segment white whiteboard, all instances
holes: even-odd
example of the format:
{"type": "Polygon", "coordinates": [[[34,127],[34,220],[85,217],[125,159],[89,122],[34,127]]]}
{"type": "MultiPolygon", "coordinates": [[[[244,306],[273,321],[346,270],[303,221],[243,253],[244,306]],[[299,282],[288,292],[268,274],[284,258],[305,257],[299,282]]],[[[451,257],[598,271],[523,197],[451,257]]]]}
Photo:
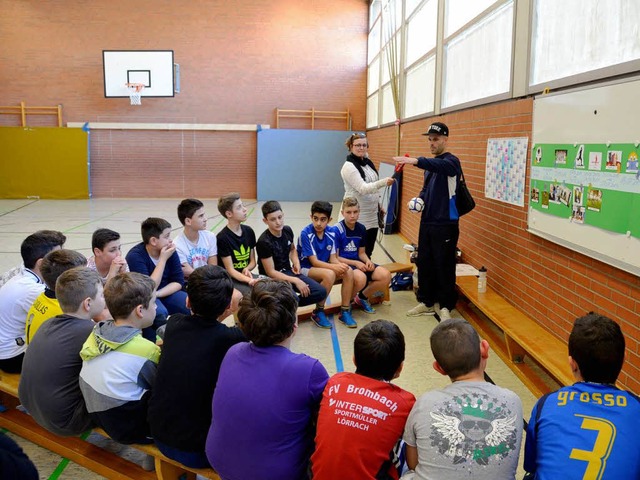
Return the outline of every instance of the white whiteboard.
{"type": "Polygon", "coordinates": [[[130,83],[143,83],[144,87],[139,95],[146,97],[173,97],[175,84],[174,67],[174,52],[169,50],[135,51],[115,50],[103,50],[104,93],[106,98],[121,97],[129,97],[129,90],[125,84],[130,83]]]}
{"type": "MultiPolygon", "coordinates": [[[[533,121],[532,144],[547,143],[571,143],[575,144],[592,143],[623,142],[640,143],[640,126],[636,107],[640,101],[640,79],[636,78],[620,82],[561,93],[535,97],[533,108],[533,121]]],[[[550,215],[529,207],[528,230],[532,233],[636,275],[640,277],[640,239],[607,231],[588,225],[573,223],[569,217],[565,219],[550,215]]],[[[558,182],[562,183],[566,179],[558,178],[558,182]]],[[[569,169],[566,174],[572,174],[569,169]]]]}

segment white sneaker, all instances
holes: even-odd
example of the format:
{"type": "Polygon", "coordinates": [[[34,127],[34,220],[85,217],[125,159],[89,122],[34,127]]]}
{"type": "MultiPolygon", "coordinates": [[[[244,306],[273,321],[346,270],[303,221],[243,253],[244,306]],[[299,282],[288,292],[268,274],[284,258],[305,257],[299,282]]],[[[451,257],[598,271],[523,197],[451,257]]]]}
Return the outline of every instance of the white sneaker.
{"type": "Polygon", "coordinates": [[[451,315],[449,310],[446,308],[441,308],[439,314],[440,320],[442,321],[446,320],[451,319],[451,315]]]}
{"type": "Polygon", "coordinates": [[[435,315],[435,310],[433,306],[426,306],[424,303],[420,302],[417,306],[407,311],[406,315],[409,316],[435,315]]]}

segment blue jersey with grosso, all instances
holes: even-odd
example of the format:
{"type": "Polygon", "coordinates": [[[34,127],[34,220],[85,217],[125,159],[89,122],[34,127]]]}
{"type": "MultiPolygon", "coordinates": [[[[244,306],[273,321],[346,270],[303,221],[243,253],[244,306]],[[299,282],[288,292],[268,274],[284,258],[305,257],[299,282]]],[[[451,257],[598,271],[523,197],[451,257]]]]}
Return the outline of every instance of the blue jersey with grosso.
{"type": "Polygon", "coordinates": [[[526,437],[524,466],[526,471],[535,472],[537,480],[561,478],[566,479],[604,479],[640,478],[640,431],[638,420],[640,416],[640,399],[634,395],[610,385],[580,382],[571,386],[565,387],[540,399],[533,409],[526,437]]]}
{"type": "Polygon", "coordinates": [[[359,260],[359,248],[365,246],[366,228],[363,224],[356,222],[353,230],[348,228],[344,220],[343,220],[333,227],[333,232],[335,236],[335,243],[338,256],[351,260],[359,260]]]}
{"type": "Polygon", "coordinates": [[[311,268],[312,266],[309,260],[309,256],[314,256],[319,260],[325,262],[330,262],[330,255],[336,253],[334,234],[331,227],[327,227],[320,238],[314,228],[313,224],[309,224],[302,230],[298,240],[298,253],[300,260],[301,268],[311,268]]]}

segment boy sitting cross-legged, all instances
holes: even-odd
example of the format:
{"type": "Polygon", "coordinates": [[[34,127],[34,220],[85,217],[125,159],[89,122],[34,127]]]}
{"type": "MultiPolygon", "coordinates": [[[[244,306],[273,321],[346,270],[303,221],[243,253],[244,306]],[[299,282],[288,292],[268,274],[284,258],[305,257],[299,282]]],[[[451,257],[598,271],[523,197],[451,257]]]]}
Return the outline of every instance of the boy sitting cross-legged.
{"type": "Polygon", "coordinates": [[[218,261],[220,266],[224,267],[231,277],[235,288],[243,294],[248,293],[257,280],[252,272],[256,266],[255,254],[256,238],[252,228],[241,223],[247,219],[247,209],[243,204],[239,193],[230,193],[219,198],[218,209],[222,216],[227,219],[227,226],[217,234],[218,248],[218,261]]]}
{"type": "Polygon", "coordinates": [[[376,320],[363,327],[355,337],[353,361],[357,372],[341,372],[331,377],[324,390],[317,425],[316,448],[311,460],[314,480],[353,479],[397,479],[399,475],[391,460],[391,452],[400,440],[408,416],[415,401],[414,395],[389,382],[398,377],[402,371],[405,355],[405,344],[404,337],[398,326],[388,320],[376,320]],[[356,416],[351,415],[355,412],[362,412],[356,416]]]}
{"type": "Polygon", "coordinates": [[[45,321],[63,313],[55,294],[55,288],[56,282],[59,276],[66,271],[72,268],[86,266],[87,260],[85,256],[78,252],[66,249],[52,251],[44,257],[41,266],[40,271],[45,284],[45,290],[36,299],[29,310],[26,320],[25,337],[28,345],[36,332],[45,321]]]}
{"type": "Polygon", "coordinates": [[[188,279],[188,304],[192,312],[190,315],[174,314],[167,323],[156,382],[150,399],[148,417],[152,434],[160,451],[167,456],[192,468],[204,468],[209,466],[205,453],[205,445],[212,415],[211,404],[221,365],[227,351],[236,343],[247,341],[240,328],[231,328],[221,323],[229,314],[237,311],[241,296],[239,291],[235,290],[229,274],[221,267],[209,265],[195,269],[188,279]]]}
{"type": "MultiPolygon", "coordinates": [[[[357,324],[351,315],[351,302],[354,286],[354,277],[352,269],[347,265],[337,260],[334,236],[328,225],[332,219],[331,215],[333,207],[328,201],[315,201],[311,207],[311,218],[312,222],[303,229],[298,240],[298,250],[302,273],[317,281],[329,292],[338,278],[342,280],[341,291],[341,310],[339,318],[348,328],[356,328],[357,324]]],[[[326,325],[321,322],[319,317],[312,317],[317,326],[324,328],[330,328],[330,324],[326,325]]],[[[324,301],[317,307],[324,308],[324,301]]]]}
{"type": "Polygon", "coordinates": [[[151,442],[147,420],[147,408],[150,391],[155,383],[156,369],[160,353],[158,346],[142,337],[141,329],[151,325],[156,314],[155,293],[155,283],[150,277],[137,273],[121,273],[108,281],[104,289],[105,302],[114,319],[99,322],[86,340],[80,353],[83,363],[80,375],[80,386],[88,411],[97,424],[101,426],[113,440],[125,444],[151,442]]]}
{"type": "Polygon", "coordinates": [[[217,265],[217,240],[215,235],[206,229],[207,225],[207,220],[204,208],[204,204],[198,199],[189,198],[182,200],[177,209],[178,218],[184,227],[183,232],[175,238],[174,242],[179,256],[184,278],[188,279],[189,275],[198,267],[206,265],[217,265]]]}
{"type": "Polygon", "coordinates": [[[299,295],[299,306],[304,306],[316,303],[317,307],[313,314],[316,324],[321,324],[325,328],[332,328],[323,311],[323,307],[328,291],[316,281],[302,274],[300,270],[300,263],[294,241],[294,235],[292,229],[284,224],[284,216],[280,204],[276,201],[267,201],[262,205],[263,221],[268,227],[259,238],[256,245],[259,261],[259,272],[272,278],[288,282],[299,295]]]}
{"type": "Polygon", "coordinates": [[[39,328],[26,351],[19,388],[19,399],[31,415],[41,426],[58,435],[67,436],[79,435],[95,425],[87,411],[79,384],[79,374],[82,367],[82,360],[78,353],[95,325],[91,318],[101,313],[105,306],[102,281],[98,273],[86,267],[76,267],[61,274],[56,283],[56,296],[64,313],[48,320],[39,328]]]}
{"type": "Polygon", "coordinates": [[[371,314],[375,313],[375,309],[371,307],[369,300],[370,296],[382,291],[389,285],[391,276],[389,271],[384,268],[373,263],[365,251],[366,228],[358,221],[360,210],[358,200],[352,197],[348,197],[343,200],[342,209],[343,220],[333,227],[333,231],[335,238],[338,260],[349,265],[353,269],[356,294],[354,298],[354,303],[367,313],[371,314]]]}

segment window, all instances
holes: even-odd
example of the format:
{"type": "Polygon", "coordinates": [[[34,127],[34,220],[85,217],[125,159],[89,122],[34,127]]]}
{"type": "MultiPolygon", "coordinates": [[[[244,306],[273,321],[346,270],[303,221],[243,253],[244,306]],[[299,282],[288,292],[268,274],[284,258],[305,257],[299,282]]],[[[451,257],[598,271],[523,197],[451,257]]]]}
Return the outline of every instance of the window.
{"type": "Polygon", "coordinates": [[[380,57],[377,57],[370,65],[368,69],[367,95],[371,95],[371,94],[379,89],[380,83],[380,57]]]}
{"type": "Polygon", "coordinates": [[[454,33],[493,4],[496,3],[496,0],[446,0],[445,9],[445,28],[444,37],[448,37],[454,33]]]}
{"type": "Polygon", "coordinates": [[[392,91],[389,83],[383,87],[381,91],[382,97],[382,111],[381,124],[385,124],[394,122],[397,118],[394,105],[392,91]]]}
{"type": "Polygon", "coordinates": [[[427,59],[408,70],[406,74],[406,80],[404,110],[404,118],[407,118],[434,111],[435,79],[435,54],[427,59]]]}
{"type": "Polygon", "coordinates": [[[368,42],[368,64],[377,56],[380,51],[381,47],[380,28],[381,23],[379,20],[373,27],[369,33],[368,42]]]}
{"type": "Polygon", "coordinates": [[[640,59],[640,35],[638,24],[640,17],[640,2],[636,0],[610,0],[603,2],[572,0],[535,0],[532,36],[531,73],[529,84],[536,85],[602,68],[640,59]]]}
{"type": "Polygon", "coordinates": [[[407,24],[407,47],[405,66],[409,66],[426,54],[436,46],[437,30],[437,14],[438,0],[428,0],[416,13],[407,24]]]}
{"type": "Polygon", "coordinates": [[[483,98],[510,92],[513,34],[513,2],[509,2],[455,37],[445,47],[444,56],[445,60],[442,103],[442,107],[445,108],[483,98]]]}
{"type": "Polygon", "coordinates": [[[375,127],[379,124],[378,121],[378,93],[374,94],[367,99],[366,128],[371,128],[375,127]]]}

